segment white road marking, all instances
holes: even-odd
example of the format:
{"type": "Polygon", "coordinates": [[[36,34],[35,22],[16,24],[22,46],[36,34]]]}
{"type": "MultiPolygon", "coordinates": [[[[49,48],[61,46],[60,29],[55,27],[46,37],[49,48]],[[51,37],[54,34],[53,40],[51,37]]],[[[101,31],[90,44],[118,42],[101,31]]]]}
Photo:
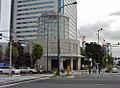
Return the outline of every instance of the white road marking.
{"type": "Polygon", "coordinates": [[[45,80],[50,78],[48,77],[44,77],[46,78],[41,78],[33,80],[27,81],[20,82],[16,83],[9,84],[1,86],[0,87],[1,88],[3,88],[16,85],[19,84],[25,83],[26,82],[26,83],[31,82],[33,82],[39,80],[45,80]]]}

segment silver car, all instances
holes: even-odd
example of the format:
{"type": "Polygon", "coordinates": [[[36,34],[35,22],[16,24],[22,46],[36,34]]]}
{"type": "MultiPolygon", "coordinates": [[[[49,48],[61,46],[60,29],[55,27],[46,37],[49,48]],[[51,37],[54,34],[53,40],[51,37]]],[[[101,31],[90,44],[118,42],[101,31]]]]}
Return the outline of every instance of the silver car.
{"type": "MultiPolygon", "coordinates": [[[[10,72],[10,67],[8,66],[1,66],[0,69],[0,74],[9,74],[10,72]]],[[[20,74],[20,70],[17,69],[13,67],[11,67],[11,73],[14,74],[20,74]]]]}

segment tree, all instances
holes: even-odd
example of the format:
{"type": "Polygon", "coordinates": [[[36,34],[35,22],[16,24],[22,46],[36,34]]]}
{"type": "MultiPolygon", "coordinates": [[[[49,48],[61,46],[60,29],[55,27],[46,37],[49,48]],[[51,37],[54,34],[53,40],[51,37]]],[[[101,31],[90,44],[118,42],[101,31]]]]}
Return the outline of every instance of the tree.
{"type": "Polygon", "coordinates": [[[24,48],[20,42],[13,42],[12,45],[17,48],[19,55],[19,57],[17,59],[17,64],[16,62],[17,66],[17,67],[22,66],[26,66],[26,65],[25,61],[26,63],[25,57],[24,48]]]}
{"type": "Polygon", "coordinates": [[[102,65],[103,60],[102,59],[104,55],[103,52],[102,47],[95,42],[91,42],[90,44],[88,43],[86,43],[85,52],[86,56],[88,59],[89,61],[89,58],[92,58],[93,60],[94,61],[101,64],[102,65]]]}
{"type": "Polygon", "coordinates": [[[32,48],[32,66],[34,66],[37,60],[38,60],[42,57],[43,53],[43,46],[42,48],[41,44],[34,44],[32,48]]]}
{"type": "Polygon", "coordinates": [[[108,55],[108,63],[112,65],[114,64],[114,61],[111,55],[108,55]]]}
{"type": "MultiPolygon", "coordinates": [[[[12,66],[13,64],[16,68],[17,67],[17,63],[19,55],[19,53],[16,47],[12,46],[12,66]]],[[[10,48],[9,46],[6,50],[6,54],[5,55],[6,57],[10,57],[10,48]]]]}

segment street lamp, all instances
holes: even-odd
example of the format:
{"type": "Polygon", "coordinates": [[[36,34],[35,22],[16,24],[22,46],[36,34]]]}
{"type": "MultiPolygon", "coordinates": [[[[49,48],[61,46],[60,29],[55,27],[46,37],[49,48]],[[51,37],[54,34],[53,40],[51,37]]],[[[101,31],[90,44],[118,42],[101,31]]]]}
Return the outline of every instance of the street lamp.
{"type": "MultiPolygon", "coordinates": [[[[99,32],[103,30],[103,28],[102,28],[98,30],[98,46],[99,44],[99,32]]],[[[99,52],[99,57],[98,55],[99,59],[99,74],[100,72],[100,68],[101,70],[100,65],[100,50],[99,52]]]]}
{"type": "Polygon", "coordinates": [[[98,30],[98,46],[99,44],[99,32],[104,29],[102,28],[98,30]]]}
{"type": "Polygon", "coordinates": [[[57,54],[58,60],[58,75],[59,73],[60,67],[59,69],[60,66],[59,65],[60,53],[60,38],[59,34],[60,36],[59,27],[59,14],[62,8],[66,7],[67,6],[77,4],[77,2],[75,2],[68,4],[64,5],[58,9],[57,15],[58,14],[57,27],[57,34],[58,32],[57,37],[57,41],[58,45],[57,43],[58,47],[58,56],[57,54]]]}

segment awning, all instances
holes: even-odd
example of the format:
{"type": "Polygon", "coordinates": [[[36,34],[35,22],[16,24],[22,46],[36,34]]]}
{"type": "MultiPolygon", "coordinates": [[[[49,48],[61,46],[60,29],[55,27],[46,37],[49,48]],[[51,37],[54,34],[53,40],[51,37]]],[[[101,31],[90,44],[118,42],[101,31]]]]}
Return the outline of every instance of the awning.
{"type": "MultiPolygon", "coordinates": [[[[60,57],[75,57],[82,58],[80,57],[84,58],[86,57],[82,55],[70,54],[60,54],[60,57]]],[[[57,57],[57,54],[48,54],[48,58],[49,57],[57,57]]],[[[47,55],[47,54],[44,54],[45,58],[47,55]]]]}

